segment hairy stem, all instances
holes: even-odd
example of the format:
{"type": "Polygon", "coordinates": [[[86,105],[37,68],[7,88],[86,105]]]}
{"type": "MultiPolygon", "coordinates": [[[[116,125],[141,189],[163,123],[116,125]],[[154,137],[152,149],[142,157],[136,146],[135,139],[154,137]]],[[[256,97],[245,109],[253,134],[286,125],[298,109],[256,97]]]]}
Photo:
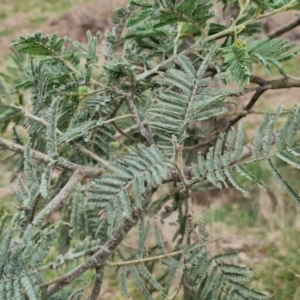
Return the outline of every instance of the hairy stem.
{"type": "MultiPolygon", "coordinates": [[[[68,142],[77,149],[91,158],[100,163],[104,166],[107,166],[108,163],[104,160],[83,146],[73,141],[68,142]]],[[[11,106],[22,111],[24,114],[24,116],[34,120],[47,127],[51,125],[43,119],[35,116],[30,113],[24,108],[20,106],[17,106],[12,104],[11,106]]],[[[56,133],[60,135],[64,134],[57,128],[56,129],[56,133]]],[[[102,123],[108,123],[108,121],[104,122],[102,123]]]]}
{"type": "MultiPolygon", "coordinates": [[[[60,157],[54,165],[54,168],[66,169],[67,170],[75,172],[75,171],[80,169],[81,170],[85,173],[85,177],[90,178],[96,178],[103,174],[103,169],[97,168],[87,167],[77,164],[70,162],[69,161],[65,159],[60,157]]],[[[7,140],[0,138],[0,149],[3,149],[11,151],[16,153],[23,154],[25,151],[25,147],[23,146],[7,140]]],[[[31,154],[31,158],[43,163],[47,165],[47,164],[51,163],[51,160],[49,156],[43,153],[33,149],[30,150],[31,154]]]]}
{"type": "Polygon", "coordinates": [[[101,289],[103,281],[104,272],[104,268],[103,267],[97,268],[96,266],[95,270],[95,274],[94,283],[90,296],[86,299],[89,300],[97,300],[99,296],[101,289]]]}
{"type": "MultiPolygon", "coordinates": [[[[245,111],[249,111],[255,104],[263,93],[267,91],[267,88],[264,88],[262,87],[258,89],[254,94],[247,105],[246,105],[244,109],[245,111]]],[[[232,119],[224,130],[226,132],[228,132],[232,127],[235,124],[241,119],[246,116],[244,115],[239,115],[232,119]]]]}
{"type": "Polygon", "coordinates": [[[77,169],[72,175],[67,183],[57,195],[39,212],[34,218],[32,222],[33,225],[36,226],[40,225],[42,221],[54,211],[60,205],[64,202],[67,198],[75,189],[78,183],[80,183],[84,178],[84,173],[81,169],[77,169]]]}
{"type": "MultiPolygon", "coordinates": [[[[127,134],[138,129],[138,125],[134,124],[136,125],[133,125],[127,128],[123,129],[122,130],[122,134],[121,132],[117,133],[114,135],[114,139],[116,139],[116,140],[120,138],[124,135],[128,135],[127,134]]],[[[143,120],[142,124],[144,125],[145,122],[143,120]]]]}
{"type": "Polygon", "coordinates": [[[134,119],[138,127],[141,134],[141,135],[145,137],[149,145],[155,144],[154,143],[153,137],[151,133],[148,129],[147,130],[141,121],[136,107],[133,100],[134,96],[134,88],[132,88],[127,98],[127,101],[130,109],[134,117],[134,119]]]}
{"type": "MultiPolygon", "coordinates": [[[[132,137],[126,133],[120,128],[119,127],[114,121],[112,124],[117,130],[119,132],[120,136],[124,136],[130,140],[130,141],[135,142],[136,140],[132,137]]],[[[117,133],[114,137],[116,138],[114,139],[118,139],[116,137],[117,133]]]]}
{"type": "Polygon", "coordinates": [[[44,286],[50,286],[47,291],[47,297],[51,296],[71,282],[83,273],[92,268],[104,266],[108,258],[123,240],[130,230],[136,224],[142,213],[143,209],[145,209],[151,197],[153,192],[152,191],[147,193],[146,200],[145,200],[141,209],[135,208],[132,211],[131,218],[129,219],[124,218],[121,224],[114,233],[112,237],[102,246],[100,246],[98,251],[84,262],[79,265],[78,266],[61,277],[53,280],[49,282],[44,283],[44,286]]]}
{"type": "Polygon", "coordinates": [[[183,276],[185,263],[184,252],[185,254],[185,249],[188,244],[189,235],[193,228],[193,219],[194,215],[191,198],[191,192],[190,185],[188,181],[185,176],[182,164],[182,160],[183,148],[179,143],[178,145],[177,139],[175,135],[172,136],[173,141],[174,153],[174,157],[173,162],[177,170],[180,177],[181,181],[184,186],[185,200],[186,198],[185,211],[186,218],[185,223],[185,232],[181,243],[181,247],[183,250],[182,255],[180,261],[180,266],[177,270],[172,283],[169,289],[168,293],[167,300],[171,300],[175,298],[179,290],[181,285],[181,281],[183,276]]]}
{"type": "MultiPolygon", "coordinates": [[[[133,260],[117,262],[113,262],[107,261],[106,264],[107,266],[112,267],[116,267],[128,265],[143,263],[147,262],[154,261],[170,257],[176,256],[183,253],[185,251],[183,250],[179,250],[169,253],[167,253],[155,256],[149,257],[133,260]]],[[[217,238],[217,239],[207,242],[207,244],[213,243],[223,238],[217,238]]],[[[202,245],[199,245],[199,247],[202,247],[202,245]]],[[[196,247],[192,249],[196,249],[198,247],[196,247]]]]}

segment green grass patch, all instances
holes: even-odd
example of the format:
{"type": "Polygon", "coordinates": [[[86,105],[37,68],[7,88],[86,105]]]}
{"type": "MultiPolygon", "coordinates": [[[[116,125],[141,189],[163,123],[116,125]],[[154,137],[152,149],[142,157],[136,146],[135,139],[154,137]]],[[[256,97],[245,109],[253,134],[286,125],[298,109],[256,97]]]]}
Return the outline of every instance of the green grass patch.
{"type": "Polygon", "coordinates": [[[0,20],[6,19],[7,17],[7,13],[3,11],[1,11],[0,14],[0,20]]]}
{"type": "Polygon", "coordinates": [[[8,29],[7,29],[0,31],[0,36],[7,36],[11,35],[14,31],[16,29],[10,29],[12,28],[8,29]]]}
{"type": "Polygon", "coordinates": [[[37,25],[47,21],[49,19],[45,16],[36,16],[34,17],[29,19],[29,24],[32,25],[37,25]]]}
{"type": "Polygon", "coordinates": [[[254,201],[247,199],[241,199],[241,202],[231,203],[224,203],[221,207],[217,208],[212,208],[206,211],[205,215],[205,219],[207,223],[212,224],[216,222],[223,222],[229,225],[239,227],[242,231],[247,227],[254,227],[258,219],[258,210],[257,206],[254,201]]]}
{"type": "Polygon", "coordinates": [[[258,264],[255,266],[256,274],[260,280],[259,281],[260,286],[270,294],[269,300],[294,299],[300,299],[298,298],[294,298],[297,289],[299,285],[300,269],[300,258],[299,254],[300,242],[300,236],[298,231],[294,228],[290,228],[288,232],[282,233],[274,243],[266,246],[266,247],[260,251],[264,251],[268,259],[262,266],[258,264]]]}
{"type": "Polygon", "coordinates": [[[299,68],[300,58],[299,56],[295,59],[293,59],[289,61],[283,62],[282,61],[282,65],[285,71],[290,75],[295,74],[299,74],[299,68]]]}

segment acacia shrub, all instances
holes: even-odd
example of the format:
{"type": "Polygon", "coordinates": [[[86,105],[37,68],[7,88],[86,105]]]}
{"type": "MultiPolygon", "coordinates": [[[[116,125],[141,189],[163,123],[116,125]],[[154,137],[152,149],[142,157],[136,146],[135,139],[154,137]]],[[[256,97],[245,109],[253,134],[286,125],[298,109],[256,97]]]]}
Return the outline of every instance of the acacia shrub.
{"type": "Polygon", "coordinates": [[[136,285],[144,299],[172,299],[181,295],[185,299],[266,299],[265,294],[247,287],[252,278],[250,269],[231,262],[239,253],[212,254],[206,245],[211,242],[203,218],[199,219],[194,214],[192,196],[193,191],[204,192],[213,188],[226,192],[226,187],[232,187],[244,193],[250,193],[239,181],[240,176],[264,189],[264,183],[255,177],[248,166],[263,163],[297,206],[300,202],[298,193],[281,174],[276,165],[278,159],[299,169],[299,141],[297,136],[300,120],[299,105],[287,111],[281,106],[267,110],[253,140],[246,144],[243,120],[249,113],[254,113],[253,107],[266,90],[299,87],[299,79],[289,76],[282,66],[282,62],[294,59],[300,53],[296,45],[276,37],[296,26],[294,21],[272,33],[272,37],[262,37],[255,40],[250,36],[261,32],[261,22],[266,18],[288,10],[297,9],[299,4],[296,0],[272,3],[265,1],[223,3],[235,6],[238,11],[237,17],[225,16],[226,25],[213,22],[215,3],[211,1],[193,0],[163,0],[149,1],[131,0],[128,5],[117,10],[112,31],[106,32],[103,49],[105,60],[100,66],[97,48],[99,35],[94,36],[87,31],[88,45],[72,42],[67,37],[45,36],[39,32],[29,36],[22,36],[12,44],[15,51],[13,58],[20,71],[12,70],[11,77],[16,83],[14,96],[10,95],[8,86],[1,82],[1,131],[5,132],[10,122],[23,123],[29,136],[20,136],[15,128],[13,142],[0,137],[0,149],[12,152],[8,159],[19,174],[15,179],[17,183],[14,193],[18,205],[1,216],[0,263],[0,299],[98,299],[105,276],[104,267],[115,268],[119,275],[120,288],[125,296],[129,297],[128,278],[136,285]],[[150,228],[155,216],[178,214],[177,230],[172,251],[167,252],[162,232],[156,227],[150,228]],[[127,252],[120,249],[120,243],[138,226],[138,243],[127,252]],[[269,74],[275,68],[279,78],[272,80],[256,77],[253,70],[256,64],[261,64],[269,74]],[[250,99],[242,111],[236,108],[232,99],[253,92],[250,99]],[[223,128],[210,125],[228,117],[228,124],[223,128]],[[155,243],[151,246],[148,240],[149,232],[155,236],[155,243]]]}

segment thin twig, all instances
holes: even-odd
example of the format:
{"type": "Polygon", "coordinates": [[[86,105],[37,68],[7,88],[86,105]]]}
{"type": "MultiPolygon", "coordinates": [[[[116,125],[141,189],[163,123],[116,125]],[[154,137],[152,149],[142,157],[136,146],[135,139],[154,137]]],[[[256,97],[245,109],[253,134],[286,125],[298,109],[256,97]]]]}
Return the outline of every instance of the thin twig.
{"type": "Polygon", "coordinates": [[[84,173],[81,169],[77,169],[72,175],[67,183],[53,199],[35,216],[32,222],[33,225],[36,226],[38,225],[48,216],[60,205],[64,202],[67,198],[75,189],[78,183],[80,183],[84,178],[84,173]]]}
{"type": "Polygon", "coordinates": [[[91,158],[100,163],[104,166],[107,166],[108,164],[108,162],[104,160],[97,155],[92,152],[91,151],[87,149],[83,146],[73,141],[68,142],[77,149],[91,158]]]}
{"type": "Polygon", "coordinates": [[[178,143],[177,139],[175,135],[172,135],[172,139],[174,151],[175,155],[174,153],[173,163],[175,166],[182,182],[186,191],[189,187],[189,183],[187,179],[185,177],[184,171],[182,165],[182,146],[178,144],[178,143]]]}
{"type": "MultiPolygon", "coordinates": [[[[119,127],[114,121],[112,124],[118,131],[121,137],[122,135],[124,136],[133,142],[137,141],[132,137],[126,133],[120,128],[119,127]]],[[[116,136],[115,139],[117,139],[116,136]]]]}
{"type": "Polygon", "coordinates": [[[174,154],[173,163],[177,170],[180,177],[181,181],[184,186],[185,200],[185,214],[186,216],[185,231],[182,239],[181,246],[183,252],[180,261],[180,266],[177,270],[172,283],[170,286],[166,300],[172,300],[177,294],[180,288],[181,282],[183,275],[185,263],[185,259],[184,255],[186,246],[188,245],[189,236],[193,228],[193,221],[194,215],[191,198],[191,193],[190,184],[186,178],[184,172],[182,161],[183,149],[182,145],[179,144],[175,135],[173,135],[172,139],[174,150],[174,154]]]}
{"type": "Polygon", "coordinates": [[[266,84],[261,86],[262,87],[273,90],[276,89],[283,89],[287,88],[300,87],[300,79],[296,79],[288,77],[284,77],[284,78],[267,81],[267,83],[266,84]]]}
{"type": "MultiPolygon", "coordinates": [[[[143,263],[151,261],[158,260],[165,258],[176,256],[183,253],[185,251],[183,250],[179,250],[174,252],[173,252],[155,256],[139,259],[127,261],[117,262],[113,262],[107,261],[106,264],[107,266],[112,267],[116,267],[128,265],[143,263]]],[[[210,244],[222,239],[222,237],[207,242],[207,244],[210,244]]],[[[199,247],[201,247],[203,246],[199,244],[199,247]]],[[[199,248],[197,247],[196,247],[192,249],[194,249],[199,248]]]]}
{"type": "MultiPolygon", "coordinates": [[[[24,217],[22,224],[22,227],[20,231],[20,236],[23,236],[24,233],[29,224],[33,222],[32,221],[36,212],[39,202],[41,198],[41,192],[38,190],[31,200],[31,204],[30,208],[24,208],[25,212],[24,217]]],[[[17,175],[18,177],[20,176],[18,175],[17,175]]]]}
{"type": "MultiPolygon", "coordinates": [[[[101,168],[86,167],[78,164],[73,163],[63,158],[59,157],[55,164],[54,163],[54,168],[59,169],[63,169],[75,172],[78,168],[84,172],[86,178],[99,178],[105,171],[101,168]]],[[[0,138],[0,150],[3,149],[11,151],[16,153],[23,154],[25,150],[25,147],[10,141],[0,138]]],[[[31,158],[43,163],[47,165],[47,164],[51,163],[50,157],[45,154],[33,149],[30,150],[31,158]]],[[[168,174],[167,179],[164,180],[163,183],[174,182],[180,182],[180,178],[176,170],[172,168],[168,168],[168,174]]],[[[193,176],[192,170],[188,168],[184,168],[185,175],[187,179],[191,179],[193,176]]]]}
{"type": "Polygon", "coordinates": [[[141,121],[136,107],[133,100],[134,94],[134,88],[132,87],[127,97],[127,101],[130,109],[133,115],[134,115],[134,119],[138,127],[141,134],[141,135],[145,137],[149,145],[155,144],[154,143],[153,137],[151,133],[148,129],[147,130],[141,121]]]}
{"type": "MultiPolygon", "coordinates": [[[[99,245],[97,245],[85,250],[79,251],[81,252],[72,253],[72,255],[69,254],[71,253],[66,253],[65,255],[58,257],[56,261],[51,262],[37,269],[36,272],[42,272],[49,269],[57,269],[64,265],[65,264],[69,263],[70,261],[77,260],[82,257],[94,254],[99,248],[99,245]]],[[[45,285],[41,284],[40,287],[44,286],[45,285]]]]}
{"type": "Polygon", "coordinates": [[[153,191],[148,191],[145,200],[141,209],[135,208],[132,211],[131,218],[124,218],[120,225],[109,240],[102,246],[100,246],[98,251],[84,262],[79,265],[78,266],[61,277],[48,282],[44,283],[44,286],[50,286],[47,291],[47,297],[51,296],[71,282],[83,273],[92,268],[104,266],[108,258],[111,254],[118,246],[131,229],[137,222],[142,212],[146,207],[151,197],[152,197],[153,191]]]}
{"type": "Polygon", "coordinates": [[[96,266],[95,271],[95,276],[94,283],[90,296],[86,299],[89,300],[97,300],[99,296],[101,289],[103,281],[104,272],[104,268],[102,267],[97,268],[96,266]]]}
{"type": "MultiPolygon", "coordinates": [[[[244,114],[243,113],[239,114],[233,119],[229,121],[229,123],[224,130],[224,132],[228,132],[232,126],[233,126],[244,117],[248,115],[251,111],[252,107],[254,106],[261,96],[264,93],[268,90],[284,89],[287,88],[300,87],[300,78],[298,79],[287,77],[282,78],[268,81],[256,76],[251,76],[250,82],[260,85],[251,89],[246,89],[240,93],[242,95],[250,91],[255,91],[255,92],[248,103],[243,110],[248,112],[244,114]]],[[[184,147],[184,151],[194,151],[199,149],[203,147],[208,147],[214,144],[218,136],[212,138],[207,141],[198,143],[198,144],[191,146],[184,147]]],[[[217,72],[214,68],[210,66],[210,71],[217,72]]]]}
{"type": "Polygon", "coordinates": [[[297,18],[292,21],[289,23],[285,24],[282,26],[278,28],[277,28],[271,32],[267,35],[270,39],[272,39],[281,35],[291,30],[300,25],[300,18],[298,15],[297,18]]]}
{"type": "Polygon", "coordinates": [[[217,139],[215,138],[209,140],[208,141],[202,142],[197,143],[197,144],[192,146],[188,146],[184,147],[184,151],[194,151],[199,149],[203,147],[209,146],[217,139]]]}
{"type": "MultiPolygon", "coordinates": [[[[96,178],[102,175],[103,173],[103,169],[99,168],[86,167],[78,164],[73,163],[63,158],[59,157],[55,164],[54,163],[54,168],[66,169],[67,170],[75,172],[75,171],[79,169],[83,171],[85,173],[85,177],[90,178],[96,178]]],[[[0,138],[0,149],[3,149],[11,151],[16,153],[23,154],[25,151],[25,147],[23,146],[7,140],[0,138]]],[[[36,150],[30,148],[31,158],[43,163],[47,165],[48,164],[52,162],[52,161],[49,156],[36,150]]]]}
{"type": "Polygon", "coordinates": [[[113,123],[116,121],[132,117],[134,117],[134,115],[132,114],[126,114],[124,115],[123,115],[116,117],[113,118],[103,122],[102,124],[106,124],[113,123]]]}
{"type": "MultiPolygon", "coordinates": [[[[248,111],[253,107],[260,97],[266,90],[267,92],[267,88],[261,87],[254,93],[254,94],[251,98],[247,105],[245,106],[244,111],[248,111]]],[[[247,115],[247,114],[245,115],[239,115],[234,118],[235,119],[230,120],[228,125],[226,127],[224,131],[226,132],[229,131],[232,126],[233,126],[240,120],[247,115]]]]}
{"type": "MultiPolygon", "coordinates": [[[[267,112],[263,110],[256,110],[248,109],[250,110],[236,111],[230,111],[220,115],[215,118],[218,120],[219,120],[223,118],[235,116],[239,116],[244,117],[248,115],[248,114],[252,114],[265,115],[267,112]]],[[[283,111],[279,114],[281,116],[290,113],[290,110],[281,110],[283,111]]],[[[271,112],[270,115],[277,115],[277,113],[273,112],[271,112]]]]}
{"type": "MultiPolygon", "coordinates": [[[[105,166],[107,166],[108,163],[104,160],[83,146],[73,141],[68,142],[77,149],[91,158],[95,160],[105,166]]],[[[44,119],[37,117],[33,115],[29,112],[23,107],[21,106],[17,106],[13,104],[9,105],[11,106],[22,111],[25,117],[27,117],[34,120],[47,127],[49,126],[49,123],[44,120],[44,119]]],[[[64,134],[57,128],[56,129],[56,133],[60,135],[64,134]]]]}
{"type": "MultiPolygon", "coordinates": [[[[251,18],[240,24],[235,26],[235,31],[239,31],[244,29],[248,25],[257,21],[271,16],[286,11],[290,10],[297,6],[298,4],[297,0],[294,0],[289,3],[279,8],[269,12],[251,18]]],[[[190,53],[198,47],[200,42],[203,44],[221,38],[230,34],[234,31],[234,26],[231,25],[230,27],[226,29],[215,34],[209,36],[201,40],[197,41],[185,50],[181,52],[182,55],[190,53]]],[[[151,69],[144,72],[136,77],[136,81],[140,81],[145,79],[156,74],[162,68],[163,68],[171,63],[175,60],[177,56],[173,55],[168,59],[161,62],[151,69]]]]}
{"type": "MultiPolygon", "coordinates": [[[[123,133],[126,134],[127,134],[132,131],[138,130],[138,125],[134,124],[136,125],[133,125],[127,128],[123,129],[122,130],[123,133]]],[[[116,139],[116,140],[122,137],[122,133],[117,133],[114,135],[114,139],[116,139]]],[[[144,124],[145,122],[143,121],[142,123],[144,124]]]]}
{"type": "Polygon", "coordinates": [[[114,108],[106,118],[108,120],[116,116],[116,115],[118,111],[125,101],[126,99],[127,94],[123,91],[119,89],[115,88],[113,90],[118,93],[122,95],[121,97],[120,95],[121,99],[117,104],[116,104],[114,108]]]}
{"type": "Polygon", "coordinates": [[[267,85],[268,83],[268,81],[264,79],[254,75],[251,75],[250,80],[250,82],[256,84],[260,86],[267,85]]]}
{"type": "MultiPolygon", "coordinates": [[[[251,76],[251,82],[258,84],[259,84],[259,87],[257,87],[255,92],[248,103],[244,108],[243,111],[248,111],[252,109],[252,108],[256,103],[262,95],[264,93],[268,90],[282,89],[296,87],[300,87],[300,79],[294,79],[286,77],[284,78],[267,81],[255,76],[251,76]]],[[[226,132],[241,119],[245,116],[241,115],[240,115],[230,121],[224,131],[226,132]]]]}

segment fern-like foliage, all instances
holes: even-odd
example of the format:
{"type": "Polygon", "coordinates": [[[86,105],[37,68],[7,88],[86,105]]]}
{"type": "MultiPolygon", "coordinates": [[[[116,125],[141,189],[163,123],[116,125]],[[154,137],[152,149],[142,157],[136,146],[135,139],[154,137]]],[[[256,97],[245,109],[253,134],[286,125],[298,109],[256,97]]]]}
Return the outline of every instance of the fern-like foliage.
{"type": "MultiPolygon", "coordinates": [[[[1,233],[0,252],[1,257],[0,264],[0,291],[1,299],[5,300],[12,299],[33,299],[40,300],[41,291],[39,288],[38,284],[42,282],[41,277],[36,274],[36,270],[40,266],[59,233],[59,226],[52,228],[48,228],[36,230],[32,225],[28,225],[25,234],[19,239],[18,234],[19,229],[18,225],[22,219],[22,215],[19,214],[14,216],[6,226],[6,231],[1,233]]],[[[8,217],[3,215],[2,222],[2,227],[5,219],[8,221],[8,217]]]]}
{"type": "MultiPolygon", "coordinates": [[[[46,289],[38,287],[44,282],[42,275],[43,271],[53,269],[62,268],[67,264],[79,259],[83,258],[98,250],[100,245],[108,238],[103,234],[98,234],[98,238],[92,240],[86,235],[76,236],[78,226],[84,224],[91,226],[95,220],[90,218],[92,214],[87,214],[87,209],[80,202],[80,186],[74,196],[74,205],[70,218],[72,229],[70,232],[71,239],[76,239],[76,243],[72,250],[64,255],[60,255],[54,260],[45,264],[44,261],[49,255],[50,248],[54,246],[65,223],[59,222],[54,226],[49,225],[42,228],[36,226],[36,222],[33,222],[34,214],[40,204],[40,195],[44,196],[43,191],[44,172],[41,179],[35,174],[31,160],[30,149],[29,144],[24,153],[24,172],[25,182],[19,175],[18,180],[18,189],[14,190],[14,194],[19,202],[19,212],[11,216],[4,214],[0,220],[0,291],[1,299],[5,300],[12,299],[34,299],[39,300],[43,299],[46,289]],[[78,239],[84,240],[81,244],[78,239]]],[[[84,288],[73,293],[64,291],[50,298],[53,299],[59,299],[65,295],[69,295],[69,299],[80,299],[84,291],[84,288]]],[[[86,233],[93,232],[90,228],[86,228],[86,233]]],[[[93,227],[95,232],[98,225],[94,223],[93,227]]],[[[94,219],[98,218],[94,214],[94,219]]]]}
{"type": "Polygon", "coordinates": [[[212,255],[206,247],[209,238],[204,221],[199,221],[197,225],[199,240],[187,247],[184,252],[179,251],[168,254],[165,249],[165,244],[162,239],[161,231],[156,226],[154,231],[156,245],[152,254],[150,256],[145,250],[145,243],[148,232],[148,228],[140,224],[139,231],[139,239],[138,246],[134,255],[130,256],[129,260],[125,260],[120,266],[119,273],[120,286],[123,293],[128,299],[130,296],[127,285],[127,279],[131,277],[144,296],[144,298],[149,300],[153,299],[152,293],[158,290],[165,299],[166,297],[166,289],[174,277],[176,272],[180,266],[180,256],[184,253],[186,264],[185,270],[186,276],[185,280],[192,280],[193,284],[193,290],[189,293],[193,293],[195,297],[203,299],[219,299],[226,300],[233,296],[239,299],[267,299],[265,295],[250,289],[245,285],[252,280],[251,276],[252,270],[245,267],[241,267],[229,262],[229,261],[238,256],[238,253],[231,253],[212,255]],[[165,269],[163,276],[156,280],[148,270],[154,267],[150,265],[156,262],[155,255],[165,269]],[[159,282],[166,282],[164,289],[159,282]]]}
{"type": "Polygon", "coordinates": [[[18,185],[18,190],[14,190],[14,194],[23,209],[22,217],[25,227],[32,221],[33,213],[38,201],[40,193],[39,191],[40,187],[40,183],[36,176],[32,166],[31,160],[30,149],[30,145],[28,145],[24,154],[24,174],[26,179],[27,185],[19,175],[17,179],[18,185]]]}
{"type": "Polygon", "coordinates": [[[147,147],[139,145],[138,149],[131,148],[130,153],[127,157],[110,164],[109,169],[109,173],[105,174],[98,180],[93,182],[93,188],[90,192],[90,201],[97,207],[105,209],[107,215],[106,220],[108,224],[108,235],[110,235],[115,227],[119,225],[123,218],[131,218],[131,212],[133,206],[141,208],[144,200],[143,195],[146,190],[161,184],[163,179],[167,177],[167,169],[161,153],[155,146],[147,147]],[[132,189],[133,193],[131,197],[129,189],[132,189]]]}
{"type": "Polygon", "coordinates": [[[246,165],[256,161],[265,160],[270,171],[298,206],[300,203],[300,197],[282,176],[272,161],[276,156],[280,159],[294,167],[299,168],[297,140],[295,133],[298,129],[300,124],[299,115],[299,108],[296,104],[291,111],[287,120],[283,127],[274,134],[274,130],[275,124],[279,116],[282,111],[282,107],[279,107],[277,113],[268,112],[265,116],[259,127],[255,138],[252,145],[248,145],[251,149],[251,153],[244,144],[244,127],[242,123],[238,126],[237,132],[233,129],[225,136],[223,133],[217,140],[216,145],[210,148],[205,158],[200,154],[198,154],[198,163],[192,165],[195,176],[191,181],[192,184],[200,180],[206,179],[215,186],[221,189],[222,185],[227,186],[226,182],[229,181],[233,187],[245,193],[249,193],[239,182],[237,177],[234,173],[234,170],[242,176],[258,185],[259,187],[264,188],[263,183],[247,170],[246,165]],[[255,159],[244,160],[252,154],[255,159]],[[223,152],[224,144],[226,148],[223,152]]]}
{"type": "MultiPolygon", "coordinates": [[[[153,268],[153,264],[156,264],[155,260],[151,261],[151,255],[150,258],[145,250],[146,250],[145,242],[149,231],[149,227],[144,225],[140,224],[139,229],[139,239],[138,246],[136,250],[134,255],[130,256],[129,261],[125,260],[126,264],[120,267],[119,272],[120,287],[124,295],[128,298],[130,297],[129,292],[127,286],[127,282],[128,278],[132,278],[134,282],[145,298],[149,300],[153,299],[151,294],[156,291],[160,292],[163,297],[166,297],[165,294],[166,289],[158,281],[164,282],[166,277],[167,281],[166,282],[170,281],[171,277],[179,266],[179,262],[171,258],[168,258],[166,254],[164,258],[161,258],[161,260],[166,267],[166,273],[160,279],[155,279],[153,275],[149,272],[149,268],[153,268]],[[143,259],[149,258],[149,263],[143,261],[143,259]]],[[[156,250],[152,253],[161,254],[165,254],[164,245],[161,234],[160,230],[156,227],[155,228],[156,250]]]]}
{"type": "Polygon", "coordinates": [[[250,40],[245,41],[237,40],[229,47],[223,48],[224,61],[229,64],[227,70],[231,71],[233,75],[233,80],[239,84],[239,88],[248,83],[252,72],[252,62],[260,62],[267,72],[271,73],[270,65],[274,66],[282,75],[287,75],[281,64],[283,62],[295,57],[300,53],[299,49],[295,50],[296,45],[288,43],[288,42],[281,39],[275,39],[271,40],[267,38],[250,42],[250,40]]]}
{"type": "MultiPolygon", "coordinates": [[[[32,61],[30,68],[31,74],[30,79],[17,87],[17,89],[31,88],[34,95],[33,102],[34,107],[33,114],[38,118],[46,120],[52,125],[52,139],[57,128],[64,134],[58,139],[58,143],[76,141],[82,144],[92,141],[89,145],[89,150],[108,156],[110,148],[109,143],[113,140],[111,126],[97,122],[101,116],[103,121],[113,110],[113,106],[109,107],[106,104],[112,99],[111,95],[103,95],[103,91],[95,92],[91,89],[82,87],[88,86],[92,80],[93,68],[97,65],[98,57],[96,49],[98,37],[93,37],[90,32],[87,33],[88,41],[87,48],[78,42],[74,43],[75,50],[70,50],[67,38],[59,38],[55,35],[51,36],[43,36],[39,31],[33,35],[21,38],[12,45],[22,53],[26,53],[38,58],[32,61]],[[81,58],[86,61],[86,67],[78,71],[78,64],[81,58]],[[81,127],[82,120],[89,122],[96,126],[81,127]],[[86,100],[87,106],[81,106],[86,100]],[[50,106],[56,102],[55,108],[50,106]],[[53,98],[58,99],[53,102],[53,98]],[[55,114],[53,114],[53,109],[55,109],[55,114]],[[79,130],[81,134],[76,133],[79,130]]],[[[43,151],[45,150],[45,145],[49,145],[49,133],[44,136],[39,134],[46,129],[43,124],[31,118],[27,118],[26,123],[29,134],[33,137],[34,146],[43,151]]],[[[58,156],[53,153],[54,157],[58,156]]],[[[59,149],[55,152],[59,153],[59,149]]]]}
{"type": "MultiPolygon", "coordinates": [[[[69,236],[74,240],[79,241],[86,240],[90,238],[92,239],[92,244],[95,238],[102,242],[106,241],[107,239],[105,228],[99,228],[99,218],[98,211],[95,209],[93,204],[88,201],[83,192],[83,187],[79,184],[76,189],[73,195],[71,204],[70,221],[70,227],[69,236]]],[[[76,244],[75,249],[75,253],[79,251],[76,244]]],[[[90,246],[87,248],[94,247],[94,245],[89,245],[90,246]]],[[[94,244],[98,246],[98,243],[94,244]]],[[[81,251],[85,249],[79,250],[81,251]]]]}
{"type": "Polygon", "coordinates": [[[107,55],[111,55],[117,50],[120,45],[121,36],[122,32],[125,27],[125,24],[127,20],[131,14],[132,10],[133,10],[132,5],[127,5],[126,7],[122,7],[117,9],[115,12],[116,13],[114,17],[112,19],[113,24],[114,22],[114,26],[111,32],[107,31],[105,35],[104,46],[104,53],[107,55]]]}
{"type": "Polygon", "coordinates": [[[43,36],[41,32],[37,32],[32,36],[24,37],[20,37],[19,41],[14,43],[13,45],[19,52],[28,54],[33,55],[52,56],[53,54],[57,55],[61,55],[63,45],[66,40],[65,38],[58,38],[57,35],[53,35],[51,38],[47,36],[43,36]]]}
{"type": "Polygon", "coordinates": [[[248,83],[250,78],[251,72],[251,65],[249,53],[248,53],[246,48],[243,42],[239,41],[241,42],[236,41],[232,46],[224,48],[223,50],[224,54],[224,62],[229,64],[228,70],[232,72],[233,76],[233,80],[239,83],[239,88],[248,83]]]}
{"type": "Polygon", "coordinates": [[[265,295],[250,289],[245,284],[252,280],[251,273],[252,270],[248,268],[238,266],[228,262],[238,255],[238,253],[230,253],[214,255],[211,255],[205,245],[208,241],[209,236],[206,230],[206,225],[204,221],[199,221],[198,223],[199,241],[191,245],[187,248],[186,255],[188,273],[189,279],[192,279],[194,283],[193,289],[195,294],[202,299],[232,299],[231,297],[239,299],[268,299],[265,295]]]}
{"type": "Polygon", "coordinates": [[[195,70],[191,62],[182,56],[178,57],[182,70],[174,69],[169,69],[164,77],[166,84],[165,89],[160,89],[157,95],[157,103],[152,106],[149,111],[153,117],[150,120],[150,126],[157,131],[160,141],[160,146],[166,148],[170,147],[171,138],[174,133],[177,136],[180,143],[186,138],[186,127],[193,121],[200,121],[215,117],[227,111],[220,104],[226,99],[226,92],[212,89],[206,86],[212,81],[208,78],[201,78],[217,49],[214,47],[209,52],[198,69],[199,70],[195,70]]]}
{"type": "Polygon", "coordinates": [[[272,39],[274,40],[266,39],[261,39],[263,40],[253,42],[247,46],[247,50],[250,56],[257,59],[261,63],[268,73],[271,73],[270,64],[277,68],[279,72],[283,75],[287,75],[281,64],[281,63],[297,56],[300,52],[300,50],[295,50],[296,44],[290,44],[286,41],[281,39],[272,39]]]}
{"type": "MultiPolygon", "coordinates": [[[[152,300],[151,292],[155,291],[163,292],[164,289],[148,270],[145,264],[143,262],[139,263],[132,263],[120,268],[119,272],[120,286],[123,293],[129,299],[129,294],[127,286],[127,280],[128,276],[132,277],[132,278],[139,289],[147,300],[152,300]]],[[[140,259],[142,260],[147,255],[145,252],[145,244],[148,231],[147,227],[140,225],[139,230],[139,240],[135,255],[130,258],[135,258],[136,262],[140,259]]]]}
{"type": "MultiPolygon", "coordinates": [[[[127,27],[131,28],[143,30],[141,25],[146,21],[152,20],[157,21],[153,25],[153,29],[149,33],[154,36],[154,34],[157,30],[159,28],[172,24],[179,22],[186,23],[201,32],[206,25],[207,21],[214,16],[213,12],[211,11],[212,3],[208,2],[204,2],[196,0],[183,0],[176,4],[176,1],[169,1],[161,0],[152,5],[138,0],[135,0],[130,2],[135,5],[143,8],[143,10],[139,12],[134,13],[127,23],[127,27]]],[[[140,35],[140,33],[135,33],[136,35],[140,35]]]]}

